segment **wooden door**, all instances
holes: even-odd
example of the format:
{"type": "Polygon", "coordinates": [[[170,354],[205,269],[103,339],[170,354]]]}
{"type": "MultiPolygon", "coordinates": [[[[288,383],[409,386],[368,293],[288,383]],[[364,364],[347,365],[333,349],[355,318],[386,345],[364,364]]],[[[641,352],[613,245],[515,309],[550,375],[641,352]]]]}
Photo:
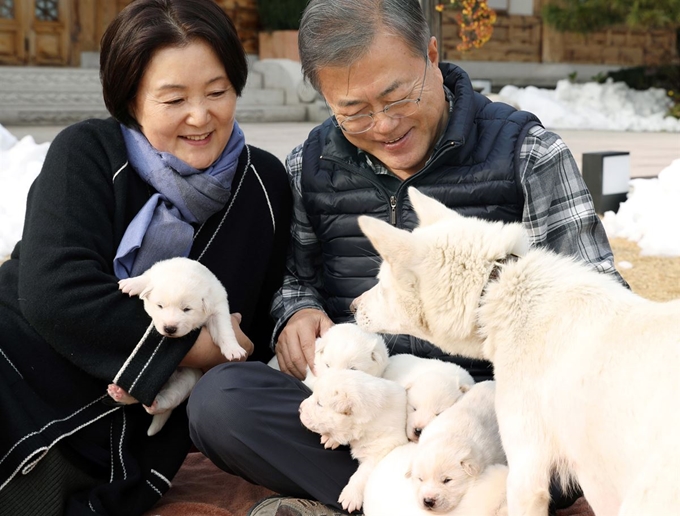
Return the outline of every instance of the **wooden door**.
{"type": "Polygon", "coordinates": [[[15,65],[65,65],[69,63],[70,51],[70,32],[68,0],[0,0],[0,63],[15,65]]]}

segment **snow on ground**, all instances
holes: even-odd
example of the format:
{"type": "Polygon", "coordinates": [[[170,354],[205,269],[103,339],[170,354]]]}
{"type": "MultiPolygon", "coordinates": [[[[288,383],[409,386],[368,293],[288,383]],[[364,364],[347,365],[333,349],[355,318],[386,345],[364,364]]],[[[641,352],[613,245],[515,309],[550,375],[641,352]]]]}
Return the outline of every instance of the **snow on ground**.
{"type": "Polygon", "coordinates": [[[636,242],[641,249],[641,254],[668,257],[680,256],[680,236],[678,207],[680,206],[680,159],[677,159],[659,173],[658,178],[644,179],[634,179],[630,181],[631,188],[626,201],[620,205],[617,212],[606,212],[602,219],[609,238],[620,237],[636,242]]]}
{"type": "MultiPolygon", "coordinates": [[[[664,116],[670,103],[665,91],[660,89],[641,91],[632,90],[623,83],[599,83],[573,84],[565,80],[559,82],[555,90],[541,89],[531,86],[524,88],[507,86],[498,94],[517,104],[520,108],[534,113],[551,129],[572,129],[680,132],[680,120],[664,116]]],[[[604,223],[609,237],[622,237],[637,242],[647,255],[680,256],[680,217],[677,210],[680,205],[680,159],[674,161],[654,179],[635,179],[631,181],[631,192],[616,214],[612,212],[605,214],[604,223]]],[[[50,143],[38,144],[29,135],[19,141],[0,125],[0,259],[9,254],[21,236],[27,194],[30,185],[39,172],[50,143]]]]}
{"type": "Polygon", "coordinates": [[[11,252],[15,244],[21,237],[26,204],[26,198],[30,186],[40,170],[50,143],[36,144],[32,136],[26,136],[19,141],[0,124],[0,260],[11,252]]]}
{"type": "Polygon", "coordinates": [[[523,110],[534,113],[546,127],[554,129],[602,130],[625,131],[655,131],[680,132],[680,119],[665,115],[672,103],[665,89],[656,88],[640,91],[631,89],[624,82],[614,82],[609,78],[606,83],[589,82],[582,84],[574,84],[567,80],[559,80],[555,89],[546,89],[529,86],[524,88],[508,85],[501,89],[498,95],[511,101],[523,110]]]}

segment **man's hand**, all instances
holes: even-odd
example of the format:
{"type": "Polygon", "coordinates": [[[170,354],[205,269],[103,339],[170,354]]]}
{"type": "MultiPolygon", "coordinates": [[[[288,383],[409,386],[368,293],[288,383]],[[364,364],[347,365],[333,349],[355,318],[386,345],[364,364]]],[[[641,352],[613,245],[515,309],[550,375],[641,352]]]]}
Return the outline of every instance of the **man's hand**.
{"type": "Polygon", "coordinates": [[[314,356],[316,339],[328,330],[334,324],[325,313],[317,309],[308,308],[296,312],[289,320],[279,336],[276,346],[276,355],[280,366],[280,370],[301,380],[305,378],[307,366],[314,372],[314,356]]]}

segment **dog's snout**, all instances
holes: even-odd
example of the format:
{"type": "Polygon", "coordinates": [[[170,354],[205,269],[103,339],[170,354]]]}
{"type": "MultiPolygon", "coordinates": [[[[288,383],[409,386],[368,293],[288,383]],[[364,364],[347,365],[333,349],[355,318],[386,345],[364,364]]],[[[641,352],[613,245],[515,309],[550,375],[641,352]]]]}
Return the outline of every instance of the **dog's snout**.
{"type": "Polygon", "coordinates": [[[424,498],[423,500],[423,504],[426,508],[431,509],[436,505],[436,499],[434,498],[424,498]]]}
{"type": "Polygon", "coordinates": [[[164,332],[168,335],[174,335],[177,331],[177,326],[176,326],[166,325],[168,326],[164,326],[164,332]]]}

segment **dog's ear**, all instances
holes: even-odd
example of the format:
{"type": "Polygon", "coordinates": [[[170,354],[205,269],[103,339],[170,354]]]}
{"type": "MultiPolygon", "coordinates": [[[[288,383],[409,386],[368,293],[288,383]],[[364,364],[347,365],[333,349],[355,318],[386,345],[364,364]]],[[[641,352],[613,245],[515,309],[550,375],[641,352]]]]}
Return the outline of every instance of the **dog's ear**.
{"type": "Polygon", "coordinates": [[[529,250],[530,244],[528,235],[521,223],[510,223],[508,224],[504,224],[502,230],[502,237],[508,254],[513,254],[517,256],[524,256],[527,252],[529,250]]]}
{"type": "Polygon", "coordinates": [[[385,222],[372,217],[362,215],[358,219],[359,226],[381,257],[392,265],[398,264],[413,254],[412,250],[414,246],[411,233],[405,230],[399,229],[385,222]]]}
{"type": "Polygon", "coordinates": [[[139,295],[139,298],[144,300],[148,298],[149,294],[152,292],[153,288],[150,286],[148,286],[143,289],[139,295]]]}
{"type": "Polygon", "coordinates": [[[481,463],[478,452],[474,448],[470,448],[461,456],[463,457],[460,462],[462,468],[466,474],[472,477],[475,477],[479,475],[481,471],[481,463]]]}
{"type": "Polygon", "coordinates": [[[419,192],[415,187],[408,187],[408,193],[409,199],[419,220],[419,226],[428,226],[441,220],[459,217],[461,216],[436,200],[419,192]]]}
{"type": "Polygon", "coordinates": [[[326,339],[322,338],[323,337],[318,337],[315,342],[315,352],[318,352],[319,354],[323,354],[324,349],[326,345],[326,339]]]}
{"type": "Polygon", "coordinates": [[[352,406],[352,402],[350,396],[344,391],[338,389],[333,392],[333,407],[335,411],[346,416],[351,416],[353,407],[352,406]]]}

